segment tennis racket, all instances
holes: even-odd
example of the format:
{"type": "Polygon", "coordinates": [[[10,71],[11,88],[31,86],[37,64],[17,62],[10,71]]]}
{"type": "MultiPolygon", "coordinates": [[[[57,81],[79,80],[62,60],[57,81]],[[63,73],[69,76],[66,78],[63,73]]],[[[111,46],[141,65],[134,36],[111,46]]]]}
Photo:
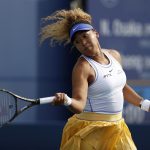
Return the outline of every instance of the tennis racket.
{"type": "Polygon", "coordinates": [[[29,108],[31,108],[33,106],[41,104],[52,103],[55,97],[54,96],[42,98],[36,99],[31,99],[23,97],[20,96],[13,93],[9,91],[4,89],[0,89],[0,127],[2,127],[7,124],[13,120],[20,114],[29,108]],[[19,106],[19,101],[22,102],[23,100],[25,104],[19,108],[20,104],[19,106]]]}

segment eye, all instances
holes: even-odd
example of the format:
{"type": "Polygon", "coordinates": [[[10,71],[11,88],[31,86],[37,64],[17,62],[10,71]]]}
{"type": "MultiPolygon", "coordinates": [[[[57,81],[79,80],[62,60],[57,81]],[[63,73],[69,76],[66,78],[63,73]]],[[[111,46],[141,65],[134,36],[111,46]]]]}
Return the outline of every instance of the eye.
{"type": "Polygon", "coordinates": [[[88,37],[88,35],[89,34],[85,33],[81,36],[84,38],[88,37]]]}
{"type": "Polygon", "coordinates": [[[72,43],[75,45],[79,44],[79,42],[80,41],[76,40],[72,43]]]}

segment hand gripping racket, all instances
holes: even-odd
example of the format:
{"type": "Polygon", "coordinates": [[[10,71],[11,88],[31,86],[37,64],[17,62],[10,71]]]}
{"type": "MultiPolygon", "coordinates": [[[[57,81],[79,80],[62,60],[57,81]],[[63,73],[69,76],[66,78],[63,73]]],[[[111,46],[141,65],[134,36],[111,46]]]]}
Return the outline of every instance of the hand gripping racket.
{"type": "Polygon", "coordinates": [[[13,120],[21,113],[29,108],[31,108],[33,106],[41,104],[52,103],[55,97],[54,96],[42,98],[36,99],[31,99],[23,97],[20,96],[13,93],[9,91],[4,89],[0,89],[0,125],[1,127],[7,124],[13,120]],[[19,107],[19,103],[18,105],[19,100],[22,101],[28,102],[29,103],[22,106],[21,107],[20,109],[19,107]]]}

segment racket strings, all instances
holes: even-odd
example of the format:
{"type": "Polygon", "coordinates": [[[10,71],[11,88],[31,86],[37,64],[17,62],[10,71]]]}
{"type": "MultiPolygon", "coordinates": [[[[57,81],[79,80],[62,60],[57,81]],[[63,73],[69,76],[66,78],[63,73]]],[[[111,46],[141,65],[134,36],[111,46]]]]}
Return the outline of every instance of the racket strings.
{"type": "Polygon", "coordinates": [[[16,99],[11,95],[7,93],[0,91],[0,126],[1,126],[6,123],[10,121],[13,117],[15,115],[16,109],[16,99]]]}

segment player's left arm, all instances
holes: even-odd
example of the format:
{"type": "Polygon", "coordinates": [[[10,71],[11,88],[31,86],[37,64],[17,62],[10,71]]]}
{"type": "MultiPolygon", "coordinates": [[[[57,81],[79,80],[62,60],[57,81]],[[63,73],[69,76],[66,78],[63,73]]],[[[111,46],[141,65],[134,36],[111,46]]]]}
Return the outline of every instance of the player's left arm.
{"type": "Polygon", "coordinates": [[[140,107],[141,106],[141,102],[144,100],[143,97],[141,97],[138,93],[133,90],[133,88],[131,88],[126,82],[126,84],[123,89],[123,91],[124,99],[130,103],[136,106],[140,107]]]}
{"type": "MultiPolygon", "coordinates": [[[[139,95],[135,90],[126,83],[123,89],[123,91],[124,99],[128,102],[136,106],[141,107],[145,110],[146,108],[147,110],[145,111],[149,111],[150,113],[150,101],[148,100],[144,100],[144,98],[139,95]]],[[[109,50],[109,52],[122,66],[122,60],[121,56],[119,52],[115,50],[109,50]]]]}

